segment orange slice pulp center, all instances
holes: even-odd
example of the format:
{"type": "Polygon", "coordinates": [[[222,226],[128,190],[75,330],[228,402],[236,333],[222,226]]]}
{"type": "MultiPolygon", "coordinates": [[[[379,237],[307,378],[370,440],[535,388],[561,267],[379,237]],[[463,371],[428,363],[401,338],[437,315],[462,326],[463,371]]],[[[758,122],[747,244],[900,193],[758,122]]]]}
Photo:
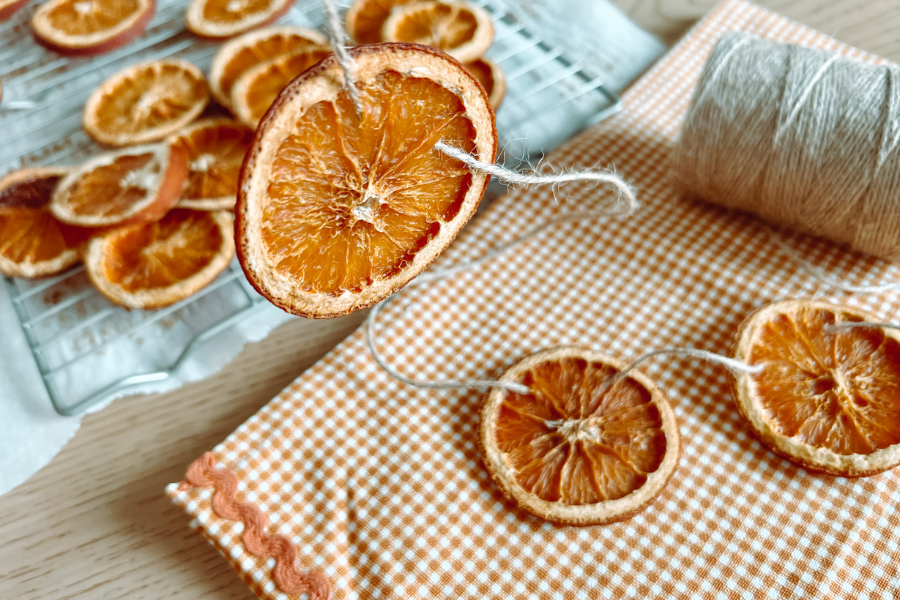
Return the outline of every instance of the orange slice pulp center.
{"type": "Polygon", "coordinates": [[[304,291],[336,296],[347,290],[358,292],[374,280],[391,277],[407,266],[418,251],[458,214],[473,178],[466,166],[433,149],[439,140],[470,153],[474,151],[476,132],[459,97],[432,80],[404,75],[389,70],[358,86],[364,110],[360,121],[345,91],[338,94],[336,101],[319,101],[299,116],[275,154],[262,215],[262,241],[277,270],[304,291]]]}
{"type": "Polygon", "coordinates": [[[109,30],[114,28],[143,8],[144,4],[136,0],[109,0],[105,1],[91,0],[69,0],[53,7],[46,15],[52,27],[57,30],[73,36],[84,36],[109,30]]]}
{"type": "Polygon", "coordinates": [[[132,70],[122,77],[118,84],[100,101],[93,115],[95,128],[107,135],[137,135],[145,131],[165,126],[196,110],[198,105],[206,102],[207,94],[205,82],[176,63],[151,63],[132,70]]]}
{"type": "Polygon", "coordinates": [[[223,249],[222,233],[209,212],[174,209],[157,222],[126,227],[106,237],[102,268],[106,278],[128,292],[169,287],[187,279],[209,265],[223,249]]]}
{"type": "Polygon", "coordinates": [[[392,33],[392,40],[424,44],[446,50],[452,49],[460,46],[474,37],[478,24],[476,17],[469,11],[460,9],[458,6],[445,4],[438,2],[430,2],[419,7],[413,6],[398,24],[392,33]]]}
{"type": "Polygon", "coordinates": [[[253,136],[253,132],[235,123],[214,123],[207,126],[201,126],[180,137],[177,143],[184,147],[188,156],[189,170],[182,199],[195,200],[236,196],[240,168],[253,136]]]}
{"type": "Polygon", "coordinates": [[[617,372],[612,367],[576,358],[565,358],[557,361],[541,363],[525,373],[521,379],[534,393],[523,395],[510,392],[498,408],[495,434],[499,449],[505,454],[514,471],[512,475],[522,488],[546,501],[572,505],[590,504],[622,498],[644,485],[648,475],[660,467],[666,452],[666,437],[661,416],[648,391],[632,378],[624,378],[607,387],[603,384],[617,372]]]}
{"type": "Polygon", "coordinates": [[[833,311],[820,308],[800,308],[789,314],[781,313],[760,327],[746,360],[752,364],[765,364],[762,372],[751,376],[765,419],[776,432],[814,447],[823,448],[838,454],[867,454],[900,443],[900,343],[877,328],[856,328],[833,331],[828,328],[838,322],[860,319],[851,315],[839,316],[833,311]]]}
{"type": "Polygon", "coordinates": [[[274,0],[208,0],[204,6],[202,15],[204,20],[217,23],[230,25],[237,24],[256,14],[264,13],[270,10],[274,0]]]}

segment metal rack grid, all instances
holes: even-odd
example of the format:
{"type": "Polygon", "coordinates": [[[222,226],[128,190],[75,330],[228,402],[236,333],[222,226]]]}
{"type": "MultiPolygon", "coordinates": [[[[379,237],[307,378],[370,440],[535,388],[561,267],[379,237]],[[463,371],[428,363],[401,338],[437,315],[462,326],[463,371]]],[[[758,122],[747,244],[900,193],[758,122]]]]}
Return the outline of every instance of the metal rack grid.
{"type": "MultiPolygon", "coordinates": [[[[167,379],[187,357],[242,320],[265,307],[265,301],[248,285],[236,261],[216,281],[194,296],[165,309],[153,311],[131,311],[111,304],[92,287],[81,266],[54,277],[35,282],[6,278],[12,302],[55,410],[63,415],[80,414],[116,396],[139,392],[142,385],[167,379]]],[[[0,112],[0,126],[5,142],[0,149],[0,173],[24,166],[74,164],[102,151],[80,128],[81,110],[89,93],[107,78],[129,64],[173,56],[185,58],[207,71],[218,45],[195,37],[184,29],[185,0],[159,0],[157,14],[143,35],[125,48],[91,59],[64,58],[42,49],[31,40],[28,22],[36,7],[34,2],[0,27],[0,75],[5,89],[0,112]]],[[[552,147],[579,130],[618,111],[620,101],[599,79],[587,76],[579,64],[523,26],[500,0],[473,0],[493,15],[496,40],[487,55],[500,64],[507,77],[507,96],[496,117],[507,164],[552,147]]],[[[322,29],[323,19],[320,0],[300,0],[280,22],[322,29]]]]}

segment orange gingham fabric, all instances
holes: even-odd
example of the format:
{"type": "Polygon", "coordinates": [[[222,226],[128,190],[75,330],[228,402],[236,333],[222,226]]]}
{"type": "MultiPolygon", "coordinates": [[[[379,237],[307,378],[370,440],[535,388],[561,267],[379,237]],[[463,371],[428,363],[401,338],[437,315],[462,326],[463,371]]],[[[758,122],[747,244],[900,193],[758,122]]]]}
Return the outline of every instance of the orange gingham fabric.
{"type": "MultiPolygon", "coordinates": [[[[322,569],[332,582],[335,599],[406,598],[528,599],[663,598],[896,598],[900,593],[900,475],[895,471],[857,480],[811,474],[775,456],[754,439],[733,405],[730,375],[724,368],[691,359],[661,358],[641,368],[668,394],[681,428],[683,451],[678,471],[659,498],[642,514],[619,524],[583,528],[552,525],[508,505],[481,466],[476,441],[480,392],[422,390],[396,382],[376,368],[359,330],[292,384],[212,451],[219,463],[237,473],[241,497],[268,515],[270,532],[284,534],[298,546],[301,566],[322,569]]],[[[562,224],[495,260],[446,281],[406,290],[384,313],[379,346],[389,361],[411,377],[430,380],[495,377],[530,352],[563,344],[581,344],[628,360],[647,350],[682,345],[728,354],[738,325],[754,308],[781,298],[812,297],[858,306],[895,321],[900,302],[895,292],[876,296],[849,295],[822,287],[777,251],[759,220],[677,197],[669,179],[667,159],[701,67],[716,40],[727,30],[745,30],[770,39],[837,50],[869,60],[876,59],[752,5],[733,0],[720,5],[625,96],[623,113],[581,135],[548,157],[554,166],[612,165],[638,187],[642,208],[634,217],[562,224]]],[[[470,260],[558,214],[610,198],[610,192],[593,185],[569,185],[555,195],[547,188],[511,192],[480,215],[441,258],[441,266],[470,260]]],[[[211,487],[180,491],[173,484],[168,491],[261,598],[287,600],[270,579],[274,560],[251,556],[241,544],[241,524],[219,518],[211,511],[211,487]]],[[[895,268],[808,237],[790,236],[789,241],[816,263],[857,283],[899,278],[895,268]]]]}

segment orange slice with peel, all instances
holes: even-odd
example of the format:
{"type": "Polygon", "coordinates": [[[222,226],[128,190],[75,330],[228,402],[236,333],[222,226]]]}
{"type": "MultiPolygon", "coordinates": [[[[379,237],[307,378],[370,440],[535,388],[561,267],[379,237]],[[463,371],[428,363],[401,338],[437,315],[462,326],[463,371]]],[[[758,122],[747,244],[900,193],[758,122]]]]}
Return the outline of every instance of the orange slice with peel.
{"type": "Polygon", "coordinates": [[[200,70],[191,63],[176,59],[166,59],[132,66],[112,76],[93,92],[86,103],[83,116],[83,125],[86,132],[98,142],[117,147],[141,144],[162,140],[197,118],[209,102],[208,87],[200,70]]]}
{"type": "Polygon", "coordinates": [[[16,12],[27,4],[31,0],[0,0],[0,20],[5,20],[11,17],[16,12]]]}
{"type": "Polygon", "coordinates": [[[84,56],[100,54],[125,45],[143,32],[155,13],[155,0],[51,0],[40,7],[34,15],[31,22],[34,36],[38,43],[61,54],[73,56],[84,56]]]}
{"type": "Polygon", "coordinates": [[[58,273],[79,261],[78,245],[87,239],[88,231],[59,222],[48,210],[51,195],[61,179],[71,171],[70,167],[25,168],[11,173],[0,179],[0,273],[9,276],[28,278],[40,277],[58,273]]]}
{"type": "Polygon", "coordinates": [[[330,55],[289,84],[263,118],[242,169],[236,214],[238,255],[249,281],[269,300],[288,312],[314,318],[335,317],[373,304],[404,286],[448,246],[475,212],[489,179],[433,148],[441,140],[491,163],[496,158],[497,140],[493,111],[482,87],[458,62],[432,48],[403,44],[386,44],[351,48],[356,67],[362,115],[358,117],[347,92],[341,87],[343,79],[338,61],[330,55]]]}
{"type": "Polygon", "coordinates": [[[331,53],[330,49],[322,47],[313,47],[297,53],[283,56],[249,69],[238,78],[232,89],[232,105],[235,116],[247,126],[255,129],[266,112],[281,92],[291,81],[331,53]]]}
{"type": "Polygon", "coordinates": [[[496,110],[501,104],[506,92],[506,88],[505,77],[502,70],[498,64],[491,60],[486,58],[481,58],[464,65],[479,81],[485,89],[489,96],[492,107],[496,110]]]}
{"type": "Polygon", "coordinates": [[[384,41],[416,43],[435,47],[440,49],[462,62],[471,62],[481,57],[492,44],[494,32],[490,16],[484,9],[460,1],[440,0],[404,4],[394,8],[383,26],[381,36],[384,41]]]}
{"type": "Polygon", "coordinates": [[[209,284],[226,268],[234,254],[233,231],[233,219],[227,211],[198,211],[174,209],[157,222],[136,224],[112,230],[91,240],[85,253],[84,261],[88,276],[100,292],[114,303],[131,308],[147,309],[168,306],[190,296],[209,284]]]}
{"type": "Polygon", "coordinates": [[[245,34],[228,42],[221,47],[214,58],[210,70],[209,84],[212,95],[222,106],[231,109],[231,90],[236,80],[248,69],[281,56],[298,52],[314,47],[325,47],[328,43],[326,37],[317,31],[301,27],[285,26],[267,28],[245,34]]]}
{"type": "Polygon", "coordinates": [[[232,37],[271,23],[286,13],[293,4],[295,0],[192,0],[186,12],[186,23],[189,30],[199,36],[217,39],[232,37]]]}
{"type": "Polygon", "coordinates": [[[156,220],[162,218],[176,203],[182,191],[188,170],[186,154],[183,149],[164,144],[125,149],[94,158],[64,178],[53,193],[49,207],[54,216],[64,222],[85,227],[104,227],[156,220]]]}
{"type": "Polygon", "coordinates": [[[345,16],[346,29],[351,38],[359,44],[372,44],[384,41],[381,36],[384,23],[390,15],[393,8],[413,2],[418,0],[356,0],[348,10],[345,16]]]}
{"type": "Polygon", "coordinates": [[[679,434],[674,414],[662,391],[638,371],[609,383],[625,365],[600,353],[580,348],[565,347],[539,352],[514,365],[500,379],[527,385],[533,392],[524,395],[500,389],[489,391],[482,407],[479,437],[485,466],[505,496],[523,510],[552,522],[580,525],[604,524],[626,519],[645,509],[661,492],[676,469],[679,455],[679,434]]]}
{"type": "Polygon", "coordinates": [[[831,328],[842,323],[864,321],[877,322],[877,318],[861,310],[810,300],[789,300],[764,306],[749,316],[739,329],[736,358],[752,365],[764,365],[761,373],[741,373],[736,380],[736,400],[739,409],[761,441],[776,453],[808,469],[843,476],[868,476],[900,465],[900,335],[897,331],[875,327],[831,328]]]}
{"type": "Polygon", "coordinates": [[[236,200],[239,173],[243,160],[253,138],[253,131],[236,122],[226,118],[213,118],[199,121],[182,131],[169,142],[173,145],[182,148],[187,155],[188,173],[178,207],[198,210],[233,210],[236,200]]]}

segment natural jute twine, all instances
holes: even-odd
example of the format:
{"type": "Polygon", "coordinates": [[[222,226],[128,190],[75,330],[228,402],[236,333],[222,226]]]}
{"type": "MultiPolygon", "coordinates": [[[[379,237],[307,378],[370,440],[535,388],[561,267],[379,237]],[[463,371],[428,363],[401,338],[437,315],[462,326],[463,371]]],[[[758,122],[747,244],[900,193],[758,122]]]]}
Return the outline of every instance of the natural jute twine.
{"type": "Polygon", "coordinates": [[[864,63],[819,50],[775,43],[733,31],[718,41],[704,68],[686,116],[673,159],[675,176],[689,194],[722,206],[744,210],[781,225],[850,245],[854,249],[891,260],[900,258],[900,68],[864,63]]]}

